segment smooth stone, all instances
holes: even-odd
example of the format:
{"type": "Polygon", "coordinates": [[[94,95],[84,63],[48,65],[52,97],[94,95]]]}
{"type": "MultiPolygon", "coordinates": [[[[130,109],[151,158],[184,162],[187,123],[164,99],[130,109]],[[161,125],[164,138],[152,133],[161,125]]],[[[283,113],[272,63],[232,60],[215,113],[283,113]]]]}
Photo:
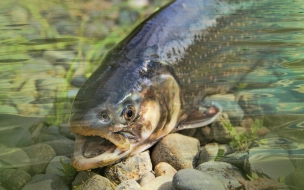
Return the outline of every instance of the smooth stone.
{"type": "Polygon", "coordinates": [[[74,151],[75,141],[68,139],[64,137],[64,139],[55,140],[43,142],[43,143],[48,145],[52,147],[56,153],[57,156],[66,156],[71,158],[73,154],[74,151]]]}
{"type": "Polygon", "coordinates": [[[31,169],[30,174],[33,175],[37,174],[44,173],[45,170],[50,161],[56,156],[56,154],[53,148],[50,146],[46,144],[37,144],[32,146],[23,148],[24,151],[26,152],[30,159],[31,163],[31,169]]]}
{"type": "Polygon", "coordinates": [[[206,144],[206,145],[201,147],[198,155],[197,161],[197,165],[201,165],[199,164],[210,161],[214,161],[218,153],[219,148],[217,143],[209,143],[211,144],[206,144]]]}
{"type": "Polygon", "coordinates": [[[238,179],[246,179],[246,178],[241,172],[238,168],[228,163],[222,162],[206,162],[201,164],[197,167],[195,169],[208,174],[221,181],[225,188],[226,189],[237,189],[241,187],[242,186],[239,182],[238,179]]]}
{"type": "Polygon", "coordinates": [[[35,189],[52,190],[69,190],[69,188],[68,186],[61,177],[55,174],[39,174],[37,175],[32,177],[32,180],[23,187],[22,190],[31,190],[35,189]]]}
{"type": "Polygon", "coordinates": [[[204,145],[211,141],[213,137],[211,133],[211,128],[209,126],[206,126],[198,128],[184,130],[178,131],[178,133],[198,139],[200,143],[200,145],[204,145]]]}
{"type": "Polygon", "coordinates": [[[211,124],[211,133],[214,141],[215,141],[219,143],[225,143],[223,144],[229,143],[232,139],[233,138],[232,136],[225,126],[223,122],[230,122],[230,121],[227,114],[226,113],[222,113],[221,116],[218,117],[215,122],[211,124]]]}
{"type": "Polygon", "coordinates": [[[143,175],[147,172],[153,171],[152,170],[152,164],[150,158],[149,151],[144,151],[146,152],[139,153],[127,158],[121,162],[118,163],[111,166],[106,167],[105,172],[105,177],[106,177],[111,181],[117,184],[121,183],[123,181],[132,179],[137,180],[138,180],[143,177],[143,175]]]}
{"type": "Polygon", "coordinates": [[[243,151],[240,151],[236,152],[226,155],[222,158],[221,158],[217,161],[225,162],[229,163],[239,168],[243,168],[245,163],[245,160],[248,159],[249,155],[248,152],[243,151]]]}
{"type": "Polygon", "coordinates": [[[147,172],[141,177],[143,178],[139,179],[139,182],[140,186],[143,186],[149,183],[154,179],[155,179],[155,175],[151,172],[147,172]]]}
{"type": "Polygon", "coordinates": [[[289,157],[289,155],[287,151],[281,148],[256,147],[253,148],[249,150],[249,155],[248,160],[247,158],[244,165],[244,169],[247,173],[251,174],[254,173],[261,177],[265,176],[265,175],[274,180],[276,180],[280,178],[280,177],[284,177],[284,178],[290,174],[295,170],[295,168],[289,157]]]}
{"type": "Polygon", "coordinates": [[[69,127],[69,124],[61,124],[59,129],[61,134],[69,139],[74,140],[75,140],[75,134],[72,133],[69,127]]]}
{"type": "Polygon", "coordinates": [[[72,181],[72,185],[73,189],[81,189],[81,186],[87,181],[96,175],[99,175],[95,173],[90,171],[81,171],[79,172],[78,172],[73,182],[72,181]]]}
{"type": "Polygon", "coordinates": [[[0,178],[1,183],[5,188],[13,190],[18,190],[20,189],[27,183],[31,180],[31,175],[26,172],[22,170],[16,169],[7,169],[3,171],[2,170],[0,177],[1,175],[1,180],[0,178]]]}
{"type": "Polygon", "coordinates": [[[77,173],[76,169],[72,166],[72,164],[71,159],[65,156],[56,156],[51,160],[46,169],[46,172],[44,173],[51,173],[56,174],[63,177],[68,184],[69,184],[73,181],[74,177],[77,173]]]}
{"type": "Polygon", "coordinates": [[[73,77],[71,81],[71,84],[76,87],[81,87],[82,85],[87,79],[85,76],[81,75],[77,75],[73,77]]]}
{"type": "Polygon", "coordinates": [[[169,164],[174,168],[178,170],[186,168],[192,168],[196,166],[196,157],[198,153],[199,149],[199,142],[197,139],[179,134],[177,133],[173,133],[175,134],[170,134],[166,136],[161,140],[157,143],[152,152],[152,162],[155,166],[161,162],[165,162],[169,164]]]}
{"type": "Polygon", "coordinates": [[[125,181],[124,181],[117,186],[116,185],[115,190],[137,190],[141,188],[141,186],[134,180],[127,180],[125,181]]]}
{"type": "Polygon", "coordinates": [[[194,169],[183,169],[179,171],[178,171],[173,178],[172,184],[174,188],[178,189],[179,190],[209,190],[213,189],[220,190],[225,190],[224,186],[223,185],[219,180],[208,174],[194,169]]]}
{"type": "Polygon", "coordinates": [[[155,175],[156,177],[161,176],[169,176],[173,177],[177,171],[169,164],[164,162],[160,162],[162,163],[157,164],[154,169],[155,175]]]}
{"type": "Polygon", "coordinates": [[[147,184],[141,187],[140,190],[158,190],[162,189],[160,188],[162,185],[164,189],[164,185],[168,183],[168,182],[171,183],[172,179],[172,177],[168,176],[160,176],[158,177],[157,177],[151,181],[147,184]]]}
{"type": "Polygon", "coordinates": [[[33,142],[32,137],[30,131],[25,128],[20,127],[16,127],[18,128],[15,128],[7,130],[2,130],[0,134],[0,143],[5,145],[9,147],[21,147],[33,145],[33,142]]]}
{"type": "Polygon", "coordinates": [[[114,184],[113,184],[106,178],[102,176],[98,175],[95,175],[87,181],[81,186],[81,190],[93,190],[91,189],[98,190],[100,189],[105,190],[114,190],[114,184]]]}
{"type": "Polygon", "coordinates": [[[27,153],[21,149],[19,148],[11,148],[0,145],[0,170],[4,169],[13,168],[19,169],[24,171],[29,172],[31,168],[31,162],[29,157],[27,153]]]}

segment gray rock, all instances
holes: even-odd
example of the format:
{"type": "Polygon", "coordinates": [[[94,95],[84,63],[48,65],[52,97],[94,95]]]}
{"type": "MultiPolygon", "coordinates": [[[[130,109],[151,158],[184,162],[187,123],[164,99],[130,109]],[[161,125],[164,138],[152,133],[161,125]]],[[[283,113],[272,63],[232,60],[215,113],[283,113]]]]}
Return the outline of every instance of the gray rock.
{"type": "Polygon", "coordinates": [[[33,175],[37,174],[42,173],[44,172],[48,164],[56,155],[56,154],[53,148],[50,146],[46,144],[37,144],[32,146],[24,148],[22,149],[26,152],[30,159],[31,163],[31,169],[30,174],[33,175]]]}
{"type": "Polygon", "coordinates": [[[223,158],[219,159],[219,161],[224,162],[230,163],[231,164],[239,168],[243,168],[245,163],[245,160],[247,160],[249,156],[248,152],[240,151],[239,152],[235,152],[225,156],[223,158]]]}
{"type": "Polygon", "coordinates": [[[199,164],[210,161],[214,161],[218,153],[219,148],[217,143],[209,143],[211,144],[206,144],[206,145],[201,147],[197,158],[197,165],[201,165],[199,164]]]}
{"type": "Polygon", "coordinates": [[[64,137],[64,139],[55,140],[44,142],[43,143],[48,145],[52,147],[56,153],[57,156],[63,156],[72,157],[74,149],[75,143],[75,141],[68,139],[64,137]]]}
{"type": "Polygon", "coordinates": [[[15,168],[29,172],[31,167],[31,162],[29,157],[27,153],[21,149],[19,148],[9,148],[2,145],[0,145],[0,170],[5,169],[11,168],[15,168]]]}
{"type": "Polygon", "coordinates": [[[157,164],[154,169],[155,175],[156,177],[160,176],[164,176],[164,175],[173,177],[177,171],[169,164],[164,162],[160,162],[162,163],[157,164]]]}
{"type": "Polygon", "coordinates": [[[77,75],[73,77],[71,81],[71,83],[72,85],[77,87],[81,87],[84,82],[85,82],[87,78],[85,76],[81,75],[77,75]]]}
{"type": "Polygon", "coordinates": [[[152,154],[152,161],[155,166],[159,163],[161,162],[165,162],[169,164],[174,168],[178,170],[186,168],[192,168],[196,166],[196,157],[198,153],[199,149],[199,142],[197,139],[179,134],[175,133],[176,134],[170,134],[163,138],[154,148],[152,154]]]}
{"type": "Polygon", "coordinates": [[[73,180],[72,185],[73,189],[80,189],[83,184],[94,176],[97,175],[99,175],[95,173],[90,171],[80,171],[76,176],[74,182],[73,180]]]}
{"type": "Polygon", "coordinates": [[[166,187],[164,186],[168,186],[167,182],[171,183],[172,179],[172,177],[168,176],[160,176],[158,177],[157,177],[151,181],[147,184],[140,188],[140,190],[159,190],[161,189],[165,190],[166,187]],[[160,188],[161,187],[163,188],[160,188]]]}
{"type": "Polygon", "coordinates": [[[195,169],[208,174],[212,176],[222,182],[226,190],[227,189],[237,189],[241,187],[242,186],[239,182],[238,179],[244,179],[246,178],[241,172],[238,168],[228,163],[222,162],[206,162],[202,164],[201,164],[197,167],[195,169]]]}
{"type": "Polygon", "coordinates": [[[184,130],[177,132],[179,133],[188,136],[193,137],[199,140],[200,144],[200,145],[204,145],[212,140],[213,137],[211,133],[211,128],[209,126],[206,126],[198,128],[184,130]]]}
{"type": "Polygon", "coordinates": [[[33,139],[32,141],[31,133],[27,129],[20,127],[16,127],[18,128],[15,128],[7,130],[2,130],[0,134],[0,143],[5,145],[9,147],[20,147],[29,146],[33,144],[33,139]]]}
{"type": "Polygon", "coordinates": [[[295,169],[295,168],[288,155],[287,151],[281,148],[256,147],[249,150],[249,155],[248,159],[246,159],[244,167],[245,171],[252,175],[253,173],[258,175],[258,176],[262,177],[266,176],[274,180],[276,180],[281,177],[285,177],[292,173],[295,169]]]}
{"type": "Polygon", "coordinates": [[[95,175],[87,181],[81,186],[81,190],[101,190],[99,189],[106,190],[114,190],[114,184],[113,184],[106,178],[102,176],[98,175],[95,175]]]}
{"type": "Polygon", "coordinates": [[[22,170],[16,169],[7,169],[1,172],[1,183],[5,188],[13,190],[18,190],[20,189],[27,183],[31,180],[31,176],[26,172],[22,170]]]}
{"type": "Polygon", "coordinates": [[[46,173],[51,173],[56,174],[63,177],[67,183],[68,184],[70,184],[74,178],[74,177],[77,173],[76,169],[72,166],[71,159],[65,156],[56,156],[51,160],[46,169],[46,173]]]}
{"type": "Polygon", "coordinates": [[[229,131],[227,129],[224,124],[224,122],[230,122],[227,114],[226,113],[222,113],[221,116],[219,116],[213,124],[212,122],[211,128],[211,132],[213,139],[214,140],[219,143],[229,143],[232,139],[233,138],[229,131]]]}
{"type": "Polygon", "coordinates": [[[222,183],[218,180],[212,176],[206,173],[193,169],[183,169],[179,171],[178,171],[173,178],[172,184],[174,188],[175,188],[179,190],[209,190],[213,189],[220,190],[225,190],[225,189],[222,183]]]}
{"type": "Polygon", "coordinates": [[[149,183],[154,179],[155,179],[155,175],[151,172],[146,172],[139,181],[140,186],[143,186],[149,183]]]}
{"type": "Polygon", "coordinates": [[[32,177],[32,180],[23,187],[22,190],[31,190],[35,189],[52,190],[69,190],[68,186],[61,177],[55,174],[39,174],[37,175],[32,177]]]}
{"type": "Polygon", "coordinates": [[[106,167],[105,172],[105,177],[106,177],[111,181],[117,184],[118,184],[125,180],[129,180],[132,179],[137,180],[141,178],[147,172],[153,171],[152,170],[152,164],[150,158],[149,151],[146,151],[127,158],[121,162],[118,163],[111,166],[106,167]]]}
{"type": "Polygon", "coordinates": [[[71,131],[68,124],[61,124],[59,129],[61,134],[66,137],[72,140],[75,140],[75,136],[71,131]]]}
{"type": "Polygon", "coordinates": [[[124,181],[117,186],[116,185],[115,190],[137,190],[141,188],[141,186],[134,180],[127,180],[125,181],[124,181]]]}

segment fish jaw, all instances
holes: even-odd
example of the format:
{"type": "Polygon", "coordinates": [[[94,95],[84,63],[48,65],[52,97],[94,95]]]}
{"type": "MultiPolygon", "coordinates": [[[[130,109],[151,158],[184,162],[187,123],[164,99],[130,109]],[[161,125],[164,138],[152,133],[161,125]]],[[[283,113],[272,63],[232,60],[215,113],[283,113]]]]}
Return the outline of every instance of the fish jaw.
{"type": "MultiPolygon", "coordinates": [[[[84,170],[107,166],[116,162],[123,158],[143,151],[151,147],[163,137],[173,131],[177,124],[180,113],[181,106],[179,86],[173,77],[168,74],[162,75],[152,79],[153,84],[135,95],[130,95],[129,98],[141,96],[141,100],[138,109],[138,118],[133,122],[124,125],[120,124],[113,124],[101,127],[97,124],[93,122],[94,118],[92,115],[84,120],[76,121],[78,119],[70,120],[70,127],[72,132],[76,134],[76,142],[73,159],[73,166],[78,170],[84,170]]],[[[74,118],[84,118],[76,113],[74,118]]]]}

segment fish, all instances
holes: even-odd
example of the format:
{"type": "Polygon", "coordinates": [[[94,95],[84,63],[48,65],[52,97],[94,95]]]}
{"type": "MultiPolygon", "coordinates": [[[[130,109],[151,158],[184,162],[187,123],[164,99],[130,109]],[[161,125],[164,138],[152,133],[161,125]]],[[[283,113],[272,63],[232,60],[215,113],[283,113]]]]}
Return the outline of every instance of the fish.
{"type": "Polygon", "coordinates": [[[242,23],[246,23],[248,19],[246,10],[259,1],[242,0],[176,0],[161,8],[136,27],[127,37],[110,50],[102,61],[98,69],[87,79],[78,92],[74,100],[69,121],[70,129],[76,136],[76,143],[73,158],[73,166],[78,170],[85,170],[107,166],[117,162],[122,159],[148,149],[169,133],[176,132],[180,130],[202,127],[214,122],[224,110],[221,104],[205,97],[215,94],[224,94],[229,93],[248,71],[252,68],[252,64],[242,63],[239,68],[232,64],[225,64],[225,59],[230,56],[223,52],[228,52],[232,49],[231,44],[238,43],[237,39],[243,38],[245,33],[242,29],[242,23]],[[235,31],[230,29],[236,26],[235,31]]]}

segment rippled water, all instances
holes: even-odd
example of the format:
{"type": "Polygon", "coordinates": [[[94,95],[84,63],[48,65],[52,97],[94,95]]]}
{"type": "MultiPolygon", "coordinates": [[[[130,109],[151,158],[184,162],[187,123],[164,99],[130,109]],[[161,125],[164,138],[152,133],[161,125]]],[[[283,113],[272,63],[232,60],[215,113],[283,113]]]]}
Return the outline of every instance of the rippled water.
{"type": "MultiPolygon", "coordinates": [[[[130,22],[135,22],[139,16],[133,11],[128,12],[121,8],[119,4],[111,3],[96,5],[82,2],[58,1],[50,2],[45,4],[29,0],[22,3],[13,1],[0,4],[0,87],[0,143],[6,146],[21,147],[30,145],[39,141],[40,130],[44,124],[62,126],[66,128],[72,100],[78,89],[77,84],[83,82],[83,76],[87,76],[96,68],[100,60],[106,51],[126,35],[125,31],[129,26],[130,22]],[[19,135],[13,132],[12,130],[19,131],[19,135]],[[19,138],[18,142],[11,140],[19,138]],[[117,27],[121,25],[123,29],[117,27]],[[27,140],[22,140],[23,136],[27,140]],[[74,76],[82,76],[78,78],[74,76]]],[[[236,84],[234,92],[239,98],[245,100],[240,102],[243,107],[249,115],[263,115],[264,125],[274,133],[288,139],[281,144],[298,143],[296,150],[286,146],[291,155],[299,159],[304,159],[304,24],[304,2],[300,0],[279,0],[275,1],[264,1],[256,6],[253,12],[249,13],[247,17],[239,20],[239,24],[231,24],[219,35],[236,39],[227,49],[210,58],[211,61],[223,60],[223,69],[227,66],[244,67],[242,75],[232,74],[229,81],[236,84]]],[[[304,168],[304,164],[298,167],[304,168]]],[[[151,13],[154,8],[150,8],[151,13]]]]}

